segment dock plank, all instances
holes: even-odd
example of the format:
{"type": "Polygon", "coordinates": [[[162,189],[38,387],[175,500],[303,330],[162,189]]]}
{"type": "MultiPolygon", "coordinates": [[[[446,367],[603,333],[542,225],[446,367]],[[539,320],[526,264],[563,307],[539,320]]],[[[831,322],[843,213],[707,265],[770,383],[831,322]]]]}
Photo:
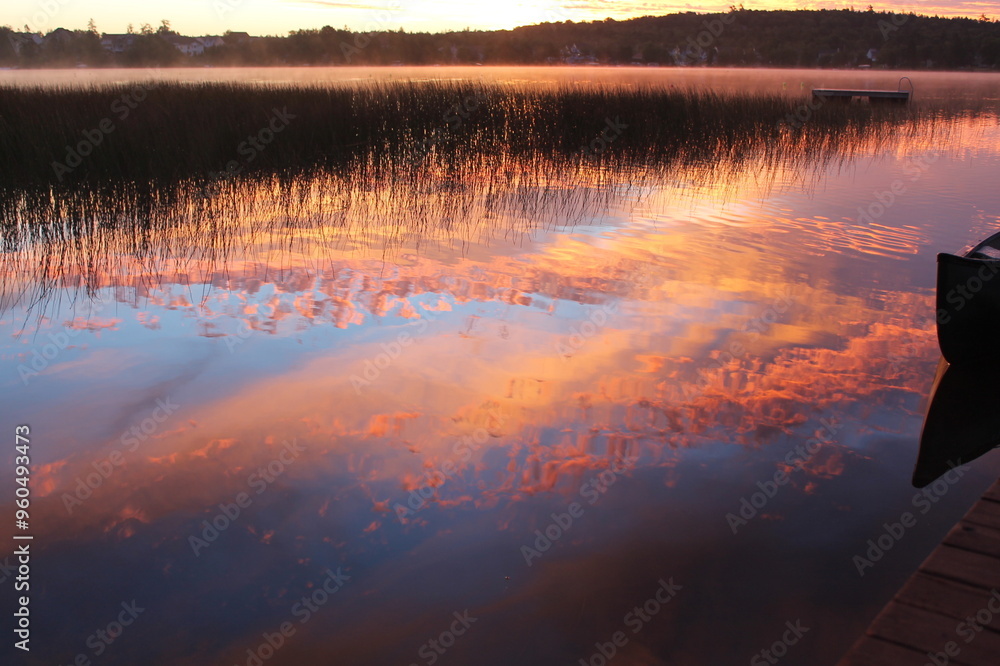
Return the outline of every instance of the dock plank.
{"type": "Polygon", "coordinates": [[[983,496],[984,499],[1000,502],[1000,480],[989,488],[983,496]]]}
{"type": "Polygon", "coordinates": [[[893,601],[883,610],[869,629],[870,635],[897,643],[909,645],[925,653],[943,654],[950,657],[948,663],[975,666],[982,664],[996,665],[1000,656],[1000,634],[985,631],[976,633],[969,629],[970,635],[963,637],[955,632],[955,619],[893,601]]]}
{"type": "Polygon", "coordinates": [[[952,529],[946,536],[943,543],[959,548],[998,558],[1000,558],[1000,530],[974,523],[969,523],[963,521],[952,529]]]}
{"type": "Polygon", "coordinates": [[[957,548],[944,544],[935,549],[925,562],[919,569],[924,572],[959,581],[986,590],[1000,588],[1000,561],[993,557],[957,548]]]}
{"type": "Polygon", "coordinates": [[[923,666],[931,661],[931,655],[939,655],[938,660],[956,666],[997,666],[1000,662],[1000,612],[992,609],[1000,607],[1000,481],[999,479],[950,531],[870,625],[867,631],[841,660],[837,666],[909,665],[923,666]],[[968,619],[978,616],[988,625],[978,631],[968,625],[968,619]]]}
{"type": "Polygon", "coordinates": [[[890,664],[900,666],[924,666],[927,661],[927,654],[892,643],[887,642],[882,639],[864,635],[855,645],[846,657],[839,662],[837,666],[885,666],[890,664]]]}
{"type": "Polygon", "coordinates": [[[988,500],[982,500],[976,504],[973,508],[962,520],[962,522],[973,523],[990,527],[1000,529],[1000,502],[988,500]]]}
{"type": "MultiPolygon", "coordinates": [[[[953,625],[977,613],[986,606],[994,596],[991,592],[934,576],[918,571],[896,595],[895,600],[900,603],[935,612],[953,619],[953,625]]],[[[1000,633],[1000,614],[998,614],[988,626],[1000,633]]]]}

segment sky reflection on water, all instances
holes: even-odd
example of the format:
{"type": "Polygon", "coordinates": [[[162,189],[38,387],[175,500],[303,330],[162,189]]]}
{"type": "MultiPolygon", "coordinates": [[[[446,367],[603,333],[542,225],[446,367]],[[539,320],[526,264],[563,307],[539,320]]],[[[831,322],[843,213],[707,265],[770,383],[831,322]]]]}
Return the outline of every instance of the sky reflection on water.
{"type": "Polygon", "coordinates": [[[154,233],[149,248],[100,228],[75,242],[33,244],[5,256],[0,373],[6,413],[34,431],[37,616],[42,618],[36,663],[67,663],[132,598],[145,610],[99,662],[240,664],[287,620],[296,630],[266,664],[429,664],[424,643],[450,629],[456,611],[477,618],[439,660],[444,664],[578,663],[622,629],[629,637],[615,664],[744,664],[798,619],[810,630],[782,663],[832,664],[1000,469],[996,456],[982,458],[879,564],[860,578],[851,559],[912,503],[909,483],[923,411],[938,356],[932,317],[935,252],[959,250],[1000,227],[1000,135],[994,119],[957,125],[946,144],[913,138],[815,170],[750,168],[722,180],[676,174],[595,180],[580,172],[513,192],[482,191],[472,178],[436,201],[424,190],[421,214],[379,197],[402,186],[355,193],[351,208],[337,217],[335,199],[314,194],[282,208],[268,184],[243,192],[212,243],[181,225],[154,233]],[[735,536],[725,517],[783,468],[791,479],[735,536]],[[683,588],[635,634],[624,616],[655,594],[662,578],[683,588]],[[901,178],[908,191],[869,224],[856,223],[857,211],[901,178]],[[350,578],[302,623],[301,598],[321,586],[329,570],[350,578]],[[576,501],[579,515],[528,566],[524,552],[576,501]],[[800,467],[789,466],[785,456],[832,422],[838,427],[800,467]],[[242,493],[251,501],[211,542],[203,528],[242,493]],[[117,450],[121,461],[87,498],[66,499],[117,450]],[[32,370],[33,353],[61,340],[67,347],[32,370]],[[484,218],[484,199],[507,201],[484,218]]]}

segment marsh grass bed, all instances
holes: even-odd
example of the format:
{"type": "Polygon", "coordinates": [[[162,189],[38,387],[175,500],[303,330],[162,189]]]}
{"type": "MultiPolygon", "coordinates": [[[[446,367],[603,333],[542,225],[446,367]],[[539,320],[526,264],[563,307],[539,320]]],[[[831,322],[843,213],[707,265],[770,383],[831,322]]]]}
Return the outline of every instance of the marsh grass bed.
{"type": "Polygon", "coordinates": [[[903,128],[933,114],[917,105],[903,107],[829,104],[809,113],[807,123],[790,122],[806,101],[775,95],[630,88],[563,87],[548,89],[465,82],[403,82],[364,84],[348,87],[282,87],[253,84],[188,84],[153,82],[82,89],[6,89],[0,100],[0,178],[12,185],[67,187],[81,182],[115,179],[160,180],[195,179],[210,182],[253,173],[350,168],[375,162],[380,170],[399,170],[430,162],[452,163],[476,154],[541,155],[593,162],[627,158],[657,161],[711,159],[717,155],[785,148],[808,151],[844,136],[903,128]]]}

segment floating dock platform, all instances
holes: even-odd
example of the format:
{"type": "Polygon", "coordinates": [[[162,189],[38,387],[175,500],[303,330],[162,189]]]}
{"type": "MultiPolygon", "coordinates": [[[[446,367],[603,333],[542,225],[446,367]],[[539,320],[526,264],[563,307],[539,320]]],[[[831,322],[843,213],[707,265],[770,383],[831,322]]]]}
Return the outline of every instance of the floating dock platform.
{"type": "Polygon", "coordinates": [[[898,82],[897,90],[846,89],[834,89],[820,88],[812,89],[812,95],[814,99],[819,99],[823,101],[834,100],[845,102],[850,102],[854,97],[867,98],[869,102],[884,102],[907,103],[911,100],[914,90],[913,81],[904,75],[898,82]],[[909,84],[909,90],[903,90],[904,81],[909,84]]]}
{"type": "Polygon", "coordinates": [[[852,89],[826,89],[821,88],[811,90],[814,98],[830,98],[848,101],[855,97],[866,97],[870,101],[892,101],[900,103],[905,103],[910,101],[912,91],[906,90],[874,90],[852,89]]]}

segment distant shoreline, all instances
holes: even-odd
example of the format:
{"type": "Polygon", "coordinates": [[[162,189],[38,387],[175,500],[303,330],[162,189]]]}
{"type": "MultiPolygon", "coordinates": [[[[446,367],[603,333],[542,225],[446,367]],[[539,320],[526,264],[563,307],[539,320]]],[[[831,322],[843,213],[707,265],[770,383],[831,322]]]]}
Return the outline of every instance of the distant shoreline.
{"type": "Polygon", "coordinates": [[[818,67],[763,65],[714,65],[692,66],[664,65],[594,64],[582,65],[550,64],[492,64],[408,64],[401,65],[383,64],[345,65],[325,64],[285,64],[197,65],[183,64],[147,66],[110,65],[106,66],[20,67],[0,67],[0,72],[69,71],[121,71],[162,70],[179,71],[281,69],[314,70],[322,69],[339,70],[392,70],[415,69],[437,70],[444,69],[532,69],[555,70],[618,70],[655,71],[659,70],[682,71],[717,70],[783,70],[787,71],[881,73],[903,72],[935,74],[945,73],[982,74],[1000,74],[1000,68],[957,68],[863,67],[818,67]]]}
{"type": "Polygon", "coordinates": [[[1000,21],[983,15],[978,18],[927,16],[913,13],[867,10],[754,10],[732,7],[729,11],[699,14],[692,12],[618,20],[577,22],[567,19],[503,30],[472,30],[417,34],[400,29],[392,12],[375,13],[364,32],[328,27],[293,30],[284,36],[257,36],[231,30],[219,35],[187,36],[174,31],[168,19],[155,28],[147,24],[123,34],[103,33],[92,21],[86,30],[19,31],[0,25],[0,66],[27,68],[125,67],[220,66],[545,66],[744,67],[850,69],[861,67],[892,70],[961,71],[1000,71],[1000,21]]]}

